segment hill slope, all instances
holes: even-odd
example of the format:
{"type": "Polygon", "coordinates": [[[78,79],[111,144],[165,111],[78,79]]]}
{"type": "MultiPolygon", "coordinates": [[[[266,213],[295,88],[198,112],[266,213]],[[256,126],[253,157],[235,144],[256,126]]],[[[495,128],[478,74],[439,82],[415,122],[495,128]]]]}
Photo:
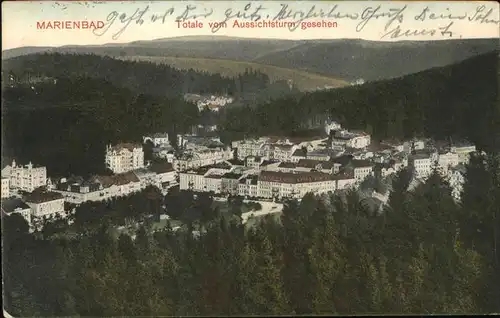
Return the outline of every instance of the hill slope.
{"type": "Polygon", "coordinates": [[[376,139],[395,138],[409,138],[420,135],[440,139],[451,137],[461,139],[468,139],[483,149],[500,149],[500,116],[498,52],[492,52],[453,65],[429,70],[399,78],[338,89],[330,91],[306,94],[299,100],[285,99],[253,108],[230,109],[221,130],[240,138],[239,133],[256,134],[280,134],[289,135],[302,128],[310,117],[328,114],[350,128],[368,130],[376,139]]]}
{"type": "Polygon", "coordinates": [[[121,60],[142,61],[152,62],[160,64],[166,64],[172,67],[182,70],[187,70],[191,69],[212,74],[219,74],[225,77],[234,78],[248,70],[254,70],[262,73],[268,75],[271,82],[284,81],[292,81],[294,86],[301,91],[309,91],[328,86],[332,88],[342,87],[349,84],[345,81],[309,72],[298,70],[283,68],[270,65],[260,64],[250,62],[219,59],[198,58],[178,57],[161,57],[139,56],[116,57],[121,60]]]}
{"type": "MultiPolygon", "coordinates": [[[[230,94],[236,97],[241,97],[274,88],[276,85],[271,84],[267,75],[256,71],[243,74],[237,79],[223,77],[218,74],[210,74],[198,72],[191,70],[177,70],[165,64],[161,65],[145,62],[123,61],[111,57],[85,54],[62,54],[56,53],[48,54],[44,53],[21,56],[3,61],[2,83],[20,83],[33,82],[33,78],[65,78],[75,76],[81,76],[104,79],[119,87],[126,87],[136,92],[154,95],[169,96],[181,96],[185,93],[199,93],[203,94],[212,93],[230,94]]],[[[268,93],[276,93],[275,97],[281,96],[274,90],[268,93]]]]}
{"type": "Polygon", "coordinates": [[[329,75],[335,74],[339,78],[350,80],[361,78],[369,81],[393,78],[425,70],[431,68],[452,64],[480,54],[492,51],[498,48],[498,40],[492,39],[464,40],[421,42],[402,42],[390,43],[355,40],[347,41],[319,41],[301,44],[289,49],[264,55],[254,60],[260,63],[274,65],[287,68],[296,68],[329,75]]]}
{"type": "Polygon", "coordinates": [[[2,55],[4,59],[40,51],[84,53],[125,57],[131,56],[180,57],[220,59],[252,62],[293,69],[300,69],[348,81],[359,78],[367,80],[377,80],[397,77],[435,67],[449,65],[477,55],[498,49],[498,39],[479,39],[432,41],[378,42],[342,39],[338,40],[286,40],[239,38],[215,36],[183,37],[162,39],[150,41],[138,41],[126,44],[110,44],[99,46],[68,46],[56,48],[20,48],[3,51],[2,55]]]}

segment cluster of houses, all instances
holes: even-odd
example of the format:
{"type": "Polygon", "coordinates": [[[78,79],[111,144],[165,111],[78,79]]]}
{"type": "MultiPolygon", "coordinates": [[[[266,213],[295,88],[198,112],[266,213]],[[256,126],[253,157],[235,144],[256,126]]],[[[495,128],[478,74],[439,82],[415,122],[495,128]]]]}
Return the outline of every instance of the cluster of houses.
{"type": "Polygon", "coordinates": [[[154,186],[160,189],[165,193],[169,188],[177,184],[177,174],[170,163],[154,163],[146,165],[144,161],[144,152],[141,144],[124,143],[106,147],[105,164],[112,171],[114,175],[104,176],[94,176],[86,180],[80,177],[61,178],[60,180],[53,180],[47,177],[46,167],[36,167],[31,163],[25,166],[19,165],[14,161],[2,170],[2,213],[8,214],[13,213],[19,213],[24,216],[33,231],[45,219],[50,219],[58,216],[65,217],[69,214],[65,209],[65,202],[77,205],[90,201],[102,201],[131,194],[142,190],[149,186],[154,186]]]}
{"type": "MultiPolygon", "coordinates": [[[[32,164],[19,165],[14,161],[2,170],[2,212],[7,214],[17,212],[24,216],[32,227],[36,227],[37,221],[58,215],[67,216],[64,203],[80,204],[89,201],[101,201],[132,194],[152,185],[166,192],[170,187],[178,185],[180,189],[226,195],[237,195],[259,199],[281,200],[287,198],[301,199],[308,192],[320,194],[349,189],[358,189],[370,177],[388,180],[403,168],[410,167],[413,172],[413,185],[423,181],[437,168],[448,180],[456,200],[460,200],[465,168],[470,153],[476,151],[475,146],[468,144],[452,144],[437,146],[429,140],[387,141],[373,144],[369,134],[361,131],[348,131],[335,122],[330,122],[324,125],[326,136],[303,138],[264,137],[233,142],[228,148],[217,138],[182,135],[176,136],[176,145],[172,145],[167,133],[158,133],[143,137],[143,142],[153,143],[153,156],[166,159],[159,163],[145,163],[143,144],[125,143],[106,146],[105,160],[106,166],[114,174],[106,176],[94,176],[85,180],[79,177],[72,177],[55,180],[48,179],[46,167],[37,167],[32,164]]],[[[371,190],[366,199],[378,202],[379,206],[387,200],[387,194],[371,190]]]]}
{"type": "Polygon", "coordinates": [[[350,83],[352,87],[353,86],[361,85],[365,84],[365,80],[361,78],[357,79],[353,81],[350,83]]]}
{"type": "Polygon", "coordinates": [[[195,94],[184,94],[184,100],[190,102],[195,103],[200,111],[206,108],[210,110],[216,112],[220,110],[218,109],[234,102],[233,97],[227,96],[216,96],[212,95],[206,96],[195,94]]]}
{"type": "MultiPolygon", "coordinates": [[[[386,179],[407,166],[413,171],[413,185],[424,181],[437,168],[449,181],[455,198],[459,201],[464,170],[470,153],[476,151],[475,146],[468,144],[459,144],[437,147],[427,140],[414,140],[403,142],[382,142],[375,145],[371,143],[370,135],[364,132],[351,132],[343,129],[339,124],[332,122],[324,126],[328,137],[303,139],[265,137],[257,139],[245,140],[233,142],[232,147],[235,154],[234,159],[226,159],[222,156],[208,165],[187,165],[179,167],[179,181],[180,189],[269,199],[300,198],[307,192],[324,193],[359,187],[369,176],[386,179]]],[[[384,196],[373,191],[372,196],[384,196]]]]}
{"type": "Polygon", "coordinates": [[[35,166],[31,162],[26,165],[19,165],[14,160],[11,165],[4,167],[1,172],[2,176],[2,189],[1,194],[2,200],[1,205],[2,213],[8,214],[13,213],[18,213],[22,215],[33,228],[39,219],[53,217],[58,214],[65,216],[64,201],[62,195],[44,189],[47,185],[47,172],[45,167],[35,166]]]}

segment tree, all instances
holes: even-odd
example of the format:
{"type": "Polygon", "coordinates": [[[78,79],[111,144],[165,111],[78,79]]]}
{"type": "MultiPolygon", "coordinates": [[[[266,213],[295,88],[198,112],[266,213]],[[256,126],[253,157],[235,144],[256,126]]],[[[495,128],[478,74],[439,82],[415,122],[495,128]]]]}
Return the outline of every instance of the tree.
{"type": "Polygon", "coordinates": [[[229,211],[231,214],[236,216],[241,219],[243,203],[243,197],[239,196],[232,196],[230,197],[229,197],[227,202],[229,206],[229,211]]]}

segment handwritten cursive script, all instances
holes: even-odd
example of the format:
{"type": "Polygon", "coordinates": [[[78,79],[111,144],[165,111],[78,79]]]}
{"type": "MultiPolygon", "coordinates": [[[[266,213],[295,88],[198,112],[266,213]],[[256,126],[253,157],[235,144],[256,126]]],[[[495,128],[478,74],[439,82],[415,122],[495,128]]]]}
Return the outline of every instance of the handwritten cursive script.
{"type": "Polygon", "coordinates": [[[195,19],[199,20],[210,17],[220,20],[215,23],[208,23],[212,33],[216,33],[222,28],[227,26],[227,22],[234,20],[244,20],[255,22],[262,20],[279,21],[285,21],[284,25],[292,32],[298,29],[303,22],[316,19],[337,21],[345,20],[349,26],[350,21],[355,21],[354,27],[356,32],[363,32],[367,29],[380,26],[381,38],[397,39],[406,37],[433,36],[450,37],[461,36],[452,30],[456,23],[470,24],[471,28],[478,24],[491,24],[500,25],[500,21],[495,18],[497,12],[483,4],[476,6],[473,10],[465,11],[458,11],[453,8],[437,11],[428,6],[415,11],[410,9],[411,5],[385,4],[365,7],[361,10],[352,11],[352,7],[345,5],[346,10],[341,8],[342,4],[336,4],[331,6],[315,4],[307,5],[281,4],[278,8],[270,9],[265,3],[261,4],[253,2],[238,4],[221,10],[218,15],[207,1],[200,5],[187,4],[180,7],[173,6],[158,12],[153,12],[151,8],[152,4],[140,7],[130,12],[113,11],[108,14],[103,28],[93,30],[95,35],[101,36],[111,31],[114,41],[118,38],[132,26],[141,26],[145,24],[164,24],[168,21],[177,23],[195,19]]]}
{"type": "MultiPolygon", "coordinates": [[[[149,4],[145,8],[137,8],[132,14],[122,13],[115,11],[110,12],[106,18],[106,22],[103,28],[93,30],[94,34],[98,36],[101,36],[107,33],[114,25],[118,25],[118,31],[112,34],[112,39],[116,40],[128,29],[131,24],[141,26],[145,23],[159,23],[163,24],[167,21],[167,17],[173,16],[175,11],[174,7],[170,7],[162,12],[151,12],[149,4]]],[[[197,6],[191,5],[187,5],[175,19],[175,21],[185,21],[191,19],[205,18],[213,14],[213,9],[201,8],[200,10],[197,6]]]]}
{"type": "Polygon", "coordinates": [[[219,23],[213,26],[212,27],[212,33],[216,33],[221,27],[221,26],[230,21],[236,19],[249,20],[254,21],[258,21],[262,19],[261,13],[266,9],[262,5],[254,6],[250,3],[248,3],[241,9],[237,9],[229,8],[225,10],[224,14],[225,18],[219,23]]]}

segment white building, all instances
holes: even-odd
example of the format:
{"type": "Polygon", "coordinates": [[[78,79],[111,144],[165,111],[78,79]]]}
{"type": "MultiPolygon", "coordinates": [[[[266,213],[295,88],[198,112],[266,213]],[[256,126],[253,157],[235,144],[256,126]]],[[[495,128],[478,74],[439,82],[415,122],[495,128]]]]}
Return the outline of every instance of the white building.
{"type": "Polygon", "coordinates": [[[15,159],[12,163],[12,166],[5,167],[2,171],[2,177],[8,177],[10,184],[10,188],[23,191],[30,192],[34,191],[37,188],[46,186],[47,176],[46,167],[35,167],[31,162],[27,165],[24,166],[16,164],[15,159]]]}
{"type": "Polygon", "coordinates": [[[177,178],[177,173],[171,164],[157,164],[153,163],[149,169],[156,173],[156,183],[159,188],[163,190],[167,190],[171,187],[178,185],[177,178]]]}
{"type": "Polygon", "coordinates": [[[102,201],[117,197],[126,196],[142,190],[145,186],[137,176],[132,172],[127,172],[122,174],[118,174],[111,176],[96,176],[85,182],[64,182],[58,185],[53,191],[58,193],[64,196],[66,201],[75,204],[80,204],[89,201],[102,201]]]}
{"type": "Polygon", "coordinates": [[[221,180],[221,192],[225,194],[236,195],[240,194],[239,193],[239,189],[240,179],[242,179],[243,175],[242,173],[237,173],[233,171],[232,172],[228,172],[222,175],[221,180]]]}
{"type": "Polygon", "coordinates": [[[89,201],[102,201],[111,198],[111,196],[105,190],[102,184],[96,181],[96,180],[84,182],[83,180],[70,180],[62,179],[60,183],[56,185],[51,191],[59,193],[64,197],[65,201],[74,204],[80,204],[89,201]]]}
{"type": "Polygon", "coordinates": [[[360,79],[356,79],[356,80],[351,82],[352,87],[353,86],[362,85],[365,83],[365,80],[361,78],[360,79]]]}
{"type": "Polygon", "coordinates": [[[343,172],[342,172],[333,176],[333,180],[335,180],[336,190],[341,190],[353,188],[356,186],[357,181],[353,175],[349,173],[343,172]]]}
{"type": "Polygon", "coordinates": [[[280,144],[276,143],[274,144],[267,144],[263,145],[260,149],[260,156],[267,160],[287,161],[291,161],[292,156],[299,146],[290,143],[284,144],[280,144]]]}
{"type": "Polygon", "coordinates": [[[331,175],[318,172],[289,173],[270,171],[262,171],[258,178],[258,187],[259,197],[266,198],[275,198],[279,199],[284,198],[293,198],[300,199],[306,194],[310,192],[317,194],[332,192],[336,190],[336,183],[331,175]]]}
{"type": "Polygon", "coordinates": [[[329,161],[333,156],[337,155],[337,152],[334,152],[328,149],[320,149],[322,150],[309,151],[307,154],[306,158],[310,160],[325,161],[329,161]]]}
{"type": "Polygon", "coordinates": [[[161,147],[157,147],[153,148],[153,156],[157,157],[155,158],[166,159],[168,163],[173,163],[174,159],[175,159],[174,150],[172,147],[168,146],[159,146],[161,147]]]}
{"type": "Polygon", "coordinates": [[[149,136],[143,136],[143,143],[145,143],[148,141],[150,141],[155,147],[162,146],[170,146],[169,136],[168,133],[156,133],[149,136]]]}
{"type": "Polygon", "coordinates": [[[143,190],[148,186],[153,186],[157,187],[164,192],[173,186],[177,185],[176,177],[176,173],[170,164],[155,164],[147,169],[140,169],[124,173],[111,176],[96,176],[86,181],[81,178],[75,178],[71,180],[62,180],[53,191],[62,194],[67,202],[78,204],[89,201],[102,201],[117,197],[126,196],[143,190]]]}
{"type": "Polygon", "coordinates": [[[335,131],[343,129],[342,128],[340,124],[336,122],[332,121],[330,122],[325,124],[325,127],[324,127],[326,135],[330,135],[331,131],[335,131]]]}
{"type": "Polygon", "coordinates": [[[297,169],[309,169],[309,171],[313,170],[318,171],[323,173],[334,174],[338,173],[341,167],[341,164],[339,163],[328,161],[308,159],[301,159],[296,165],[297,169]]]}
{"type": "Polygon", "coordinates": [[[403,143],[403,151],[409,153],[413,150],[417,150],[416,151],[425,149],[425,144],[426,144],[424,140],[414,139],[416,140],[407,141],[403,143]]]}
{"type": "Polygon", "coordinates": [[[178,158],[174,159],[173,164],[176,171],[183,171],[191,169],[195,169],[200,167],[207,166],[215,164],[220,163],[233,158],[233,153],[231,149],[215,148],[217,149],[208,149],[200,151],[184,153],[183,155],[178,158]]]}
{"type": "Polygon", "coordinates": [[[433,168],[437,158],[432,152],[427,151],[423,150],[424,151],[418,151],[417,153],[410,155],[409,160],[410,165],[411,165],[415,172],[415,178],[425,179],[431,175],[433,168]]]}
{"type": "Polygon", "coordinates": [[[345,147],[353,148],[357,149],[361,149],[369,146],[371,142],[371,138],[370,135],[364,132],[349,132],[345,130],[337,131],[332,138],[332,148],[345,147]]]}
{"type": "Polygon", "coordinates": [[[257,175],[253,175],[251,176],[247,176],[239,180],[238,191],[238,195],[245,197],[247,196],[250,197],[258,197],[259,194],[258,189],[258,177],[257,175]]]}
{"type": "Polygon", "coordinates": [[[1,180],[1,199],[10,197],[10,179],[6,177],[2,177],[1,180]]]}
{"type": "Polygon", "coordinates": [[[197,192],[208,192],[221,193],[222,189],[222,176],[227,173],[231,171],[232,167],[227,164],[218,164],[216,165],[201,167],[197,169],[193,169],[185,171],[179,173],[179,190],[191,190],[197,192]]]}
{"type": "Polygon", "coordinates": [[[387,146],[397,151],[398,152],[402,152],[406,151],[405,148],[405,146],[409,146],[406,143],[398,140],[393,139],[391,140],[387,140],[381,141],[381,145],[387,146]]]}
{"type": "Polygon", "coordinates": [[[260,140],[244,140],[237,142],[233,143],[233,148],[237,148],[237,155],[238,159],[242,160],[250,156],[259,157],[261,156],[262,152],[262,147],[266,144],[264,141],[260,140]]]}
{"type": "Polygon", "coordinates": [[[352,160],[351,165],[353,169],[354,178],[359,182],[363,181],[367,176],[375,174],[374,173],[374,165],[372,162],[364,160],[352,160]]]}
{"type": "Polygon", "coordinates": [[[401,170],[407,166],[407,160],[402,160],[392,159],[387,163],[381,164],[380,167],[380,173],[382,178],[384,178],[394,173],[396,173],[401,170]]]}
{"type": "Polygon", "coordinates": [[[26,196],[24,199],[27,205],[30,206],[32,219],[33,221],[38,220],[54,218],[58,214],[64,217],[66,214],[64,208],[64,197],[60,193],[45,191],[35,191],[26,196]]]}
{"type": "Polygon", "coordinates": [[[260,169],[260,165],[262,164],[264,160],[262,157],[254,156],[249,156],[244,159],[245,165],[248,168],[259,170],[260,169]]]}
{"type": "Polygon", "coordinates": [[[469,158],[470,154],[471,153],[476,151],[476,147],[474,145],[467,143],[463,143],[461,144],[456,144],[452,146],[450,150],[452,153],[456,153],[458,155],[459,163],[467,164],[469,162],[469,158]]]}
{"type": "Polygon", "coordinates": [[[124,143],[114,146],[108,145],[106,149],[106,154],[105,159],[106,167],[113,171],[113,172],[117,174],[127,172],[132,170],[139,169],[144,167],[144,153],[142,145],[129,143],[124,143]]]}
{"type": "Polygon", "coordinates": [[[438,165],[441,170],[442,174],[447,174],[449,168],[456,166],[459,164],[459,155],[456,153],[450,152],[446,152],[444,153],[439,153],[438,158],[438,165]]]}
{"type": "Polygon", "coordinates": [[[132,171],[139,180],[141,189],[145,188],[149,185],[155,186],[159,188],[157,174],[154,172],[144,168],[140,169],[139,169],[132,171]]]}

